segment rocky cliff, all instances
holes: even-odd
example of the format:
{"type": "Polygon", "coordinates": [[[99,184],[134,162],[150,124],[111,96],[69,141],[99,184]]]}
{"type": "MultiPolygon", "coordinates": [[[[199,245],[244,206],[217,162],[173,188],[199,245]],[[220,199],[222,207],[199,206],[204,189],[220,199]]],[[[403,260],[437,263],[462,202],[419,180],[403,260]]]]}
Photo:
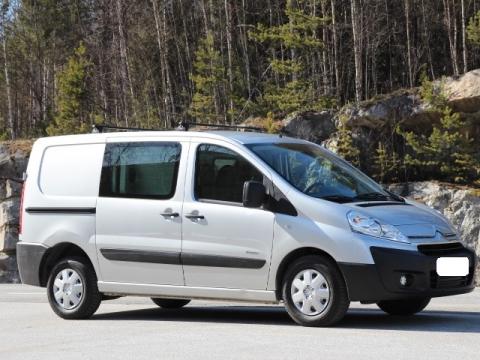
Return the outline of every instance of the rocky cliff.
{"type": "Polygon", "coordinates": [[[31,147],[31,141],[17,141],[15,142],[4,142],[0,143],[0,282],[19,282],[18,273],[15,258],[15,249],[18,238],[18,220],[21,186],[23,173],[26,168],[31,147]]]}
{"type": "MultiPolygon", "coordinates": [[[[22,174],[27,165],[31,142],[26,141],[0,143],[0,282],[19,282],[18,272],[16,267],[15,254],[15,247],[18,237],[18,213],[22,174]]],[[[480,191],[473,189],[434,182],[417,182],[408,184],[395,184],[390,186],[391,190],[404,196],[409,196],[435,208],[447,216],[458,229],[465,244],[475,250],[480,257],[480,191]]],[[[480,267],[477,273],[477,280],[480,280],[480,267]]],[[[309,129],[304,129],[307,136],[309,129]]]]}

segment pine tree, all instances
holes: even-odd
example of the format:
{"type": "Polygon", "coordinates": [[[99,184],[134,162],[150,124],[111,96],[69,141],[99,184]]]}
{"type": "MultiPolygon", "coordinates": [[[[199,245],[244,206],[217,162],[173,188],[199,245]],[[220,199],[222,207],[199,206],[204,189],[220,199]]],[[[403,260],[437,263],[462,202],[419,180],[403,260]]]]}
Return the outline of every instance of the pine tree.
{"type": "Polygon", "coordinates": [[[194,73],[191,77],[195,90],[192,101],[190,105],[189,114],[201,121],[210,122],[215,122],[219,121],[219,106],[217,96],[219,89],[224,82],[225,69],[222,65],[220,54],[214,47],[214,41],[212,33],[208,33],[205,38],[201,39],[199,46],[195,53],[194,69],[194,73]]]}
{"type": "Polygon", "coordinates": [[[448,105],[443,91],[442,84],[438,85],[430,81],[427,77],[423,76],[422,85],[420,93],[423,99],[430,107],[430,111],[442,114],[439,123],[433,125],[431,133],[418,135],[411,131],[404,131],[398,128],[398,133],[404,136],[405,141],[411,152],[405,156],[405,165],[422,173],[439,174],[444,180],[459,183],[466,183],[477,178],[480,170],[480,160],[474,150],[472,141],[464,131],[466,124],[459,114],[454,112],[448,105]]]}
{"type": "Polygon", "coordinates": [[[470,17],[469,23],[467,27],[467,37],[469,41],[475,45],[480,45],[480,11],[478,11],[471,19],[470,17]]]}
{"type": "Polygon", "coordinates": [[[302,76],[302,72],[306,67],[306,55],[321,48],[323,44],[315,34],[325,22],[323,18],[315,15],[311,15],[296,7],[293,0],[289,0],[285,9],[285,14],[288,21],[282,25],[268,27],[262,24],[258,24],[255,30],[249,33],[251,38],[257,42],[270,44],[274,50],[281,49],[281,53],[289,51],[289,58],[283,56],[271,58],[269,66],[278,79],[284,79],[280,85],[272,82],[266,85],[263,98],[265,107],[274,112],[284,114],[299,110],[322,107],[329,105],[320,99],[316,98],[312,80],[306,76],[302,76]]]}
{"type": "Polygon", "coordinates": [[[374,165],[375,172],[373,176],[381,183],[384,183],[393,181],[398,180],[398,170],[402,167],[400,159],[395,151],[393,151],[383,142],[379,140],[377,147],[375,156],[373,157],[374,165]]]}
{"type": "Polygon", "coordinates": [[[352,133],[347,127],[344,121],[340,121],[337,133],[337,141],[336,152],[346,160],[353,164],[355,166],[360,166],[360,151],[357,146],[355,146],[352,135],[352,133]]]}
{"type": "Polygon", "coordinates": [[[86,55],[86,47],[81,43],[69,59],[67,65],[64,70],[59,73],[58,78],[58,92],[57,99],[58,110],[52,123],[48,126],[47,130],[48,136],[80,133],[88,131],[90,123],[89,119],[89,115],[86,111],[87,107],[88,93],[87,81],[91,64],[86,55]]]}

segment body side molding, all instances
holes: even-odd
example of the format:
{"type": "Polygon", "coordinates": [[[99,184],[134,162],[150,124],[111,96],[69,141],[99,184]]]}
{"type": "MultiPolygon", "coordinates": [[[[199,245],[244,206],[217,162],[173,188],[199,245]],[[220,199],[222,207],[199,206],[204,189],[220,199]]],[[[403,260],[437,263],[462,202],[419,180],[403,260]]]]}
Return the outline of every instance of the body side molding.
{"type": "Polygon", "coordinates": [[[166,252],[144,251],[137,250],[115,249],[110,249],[104,248],[100,250],[100,251],[105,258],[109,260],[117,261],[140,262],[151,263],[181,265],[180,253],[174,252],[166,252]]]}
{"type": "Polygon", "coordinates": [[[29,207],[24,210],[30,214],[96,214],[96,207],[29,207]]]}
{"type": "Polygon", "coordinates": [[[106,259],[116,261],[140,262],[194,266],[222,267],[229,268],[259,269],[265,265],[266,260],[250,258],[244,258],[225,256],[194,254],[174,252],[165,252],[119,249],[110,249],[104,248],[99,250],[106,259]]]}

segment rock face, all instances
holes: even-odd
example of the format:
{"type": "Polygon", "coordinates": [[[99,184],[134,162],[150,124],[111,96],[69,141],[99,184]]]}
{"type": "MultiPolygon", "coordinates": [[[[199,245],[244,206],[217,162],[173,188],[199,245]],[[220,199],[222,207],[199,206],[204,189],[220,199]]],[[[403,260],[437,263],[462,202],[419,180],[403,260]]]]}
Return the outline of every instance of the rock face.
{"type": "Polygon", "coordinates": [[[444,84],[444,89],[451,107],[457,112],[466,113],[477,113],[480,109],[480,68],[469,72],[459,77],[454,77],[446,78],[444,84]]]}
{"type": "MultiPolygon", "coordinates": [[[[431,207],[435,208],[447,217],[457,229],[464,245],[476,251],[477,259],[480,260],[480,191],[476,189],[472,189],[435,182],[416,182],[407,184],[395,184],[389,186],[390,190],[398,194],[409,197],[415,200],[420,201],[431,207]]],[[[477,284],[480,284],[480,263],[478,263],[476,275],[477,284]]]]}
{"type": "MultiPolygon", "coordinates": [[[[336,117],[336,125],[340,121],[345,122],[349,128],[359,128],[363,127],[380,130],[388,124],[396,124],[400,122],[407,128],[414,130],[426,126],[431,126],[432,122],[438,121],[441,114],[432,112],[429,106],[422,101],[418,89],[411,89],[380,96],[360,103],[346,106],[340,110],[336,117]]],[[[455,112],[459,112],[465,118],[480,126],[480,68],[469,72],[459,77],[450,77],[436,81],[437,86],[441,86],[449,104],[455,112]]]]}
{"type": "Polygon", "coordinates": [[[15,250],[18,239],[18,220],[20,196],[22,184],[22,175],[26,168],[31,145],[31,141],[17,141],[0,143],[0,282],[19,282],[15,256],[15,250]]]}
{"type": "Polygon", "coordinates": [[[309,112],[298,114],[293,114],[282,121],[281,125],[285,132],[294,136],[300,138],[317,143],[320,143],[328,139],[332,133],[336,130],[334,119],[335,112],[327,110],[320,112],[309,112]]]}

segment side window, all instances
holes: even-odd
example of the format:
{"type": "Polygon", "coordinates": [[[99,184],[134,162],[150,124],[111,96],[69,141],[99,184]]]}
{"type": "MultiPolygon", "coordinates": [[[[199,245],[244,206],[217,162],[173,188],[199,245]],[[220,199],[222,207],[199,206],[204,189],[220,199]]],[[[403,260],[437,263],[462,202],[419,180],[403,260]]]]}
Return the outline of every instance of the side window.
{"type": "Polygon", "coordinates": [[[100,186],[100,196],[107,197],[168,199],[174,196],[176,185],[181,149],[181,144],[170,142],[133,142],[131,143],[119,143],[107,144],[104,156],[100,186]]]}
{"type": "Polygon", "coordinates": [[[195,173],[195,184],[194,189],[196,199],[213,200],[240,203],[242,203],[243,187],[245,181],[254,180],[259,181],[263,181],[263,175],[252,165],[242,157],[233,151],[224,147],[208,144],[201,144],[197,149],[195,173]]]}

